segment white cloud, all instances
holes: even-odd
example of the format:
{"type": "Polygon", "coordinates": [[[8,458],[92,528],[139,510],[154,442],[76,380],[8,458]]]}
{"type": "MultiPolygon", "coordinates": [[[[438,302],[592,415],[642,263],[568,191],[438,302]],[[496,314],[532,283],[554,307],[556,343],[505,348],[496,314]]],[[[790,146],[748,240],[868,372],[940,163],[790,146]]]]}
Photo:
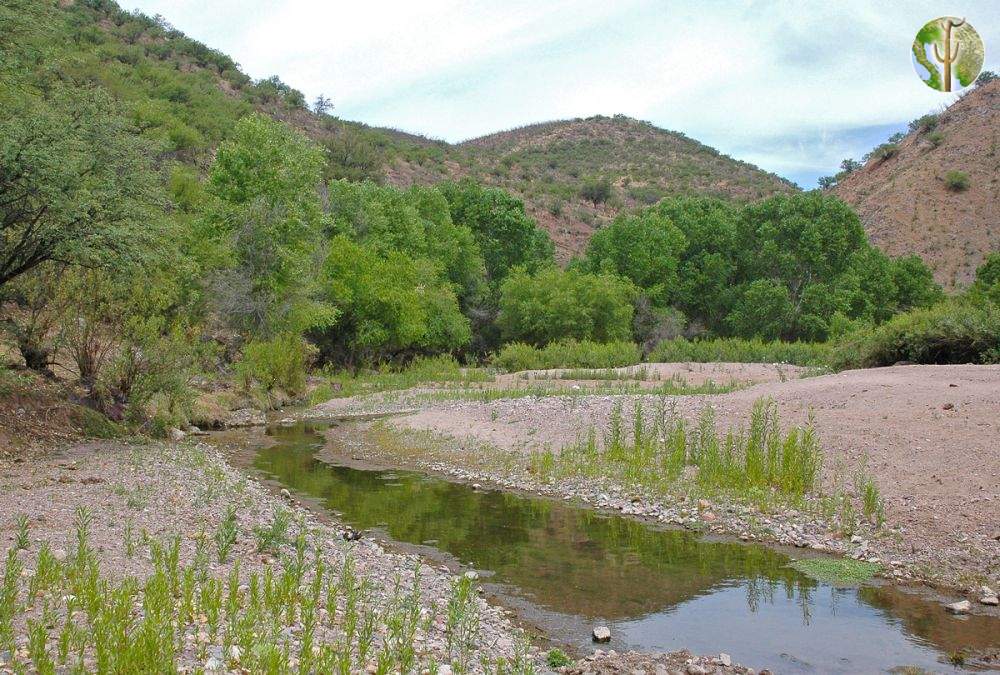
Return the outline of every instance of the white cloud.
{"type": "Polygon", "coordinates": [[[712,144],[727,152],[787,175],[813,173],[852,144],[840,136],[853,130],[900,123],[939,106],[948,99],[920,84],[912,70],[908,48],[920,24],[943,13],[966,16],[985,39],[989,68],[992,48],[1000,49],[1000,5],[989,0],[897,3],[854,0],[757,1],[744,4],[653,0],[574,0],[493,2],[453,0],[347,2],[220,0],[206,12],[204,0],[124,0],[148,13],[161,13],[182,30],[236,58],[255,78],[276,74],[311,97],[322,92],[334,99],[337,115],[410,130],[454,141],[538,120],[619,112],[640,117],[712,144]]]}

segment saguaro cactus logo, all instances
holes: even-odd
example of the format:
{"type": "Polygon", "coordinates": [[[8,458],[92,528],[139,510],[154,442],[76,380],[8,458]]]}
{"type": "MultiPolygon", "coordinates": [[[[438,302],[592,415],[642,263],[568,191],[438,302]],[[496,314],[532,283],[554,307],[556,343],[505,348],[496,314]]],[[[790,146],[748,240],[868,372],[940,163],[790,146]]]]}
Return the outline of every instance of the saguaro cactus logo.
{"type": "Polygon", "coordinates": [[[927,86],[942,92],[956,91],[972,84],[981,70],[984,60],[984,45],[978,33],[964,18],[946,16],[929,21],[918,32],[912,46],[912,58],[915,70],[927,86]]]}

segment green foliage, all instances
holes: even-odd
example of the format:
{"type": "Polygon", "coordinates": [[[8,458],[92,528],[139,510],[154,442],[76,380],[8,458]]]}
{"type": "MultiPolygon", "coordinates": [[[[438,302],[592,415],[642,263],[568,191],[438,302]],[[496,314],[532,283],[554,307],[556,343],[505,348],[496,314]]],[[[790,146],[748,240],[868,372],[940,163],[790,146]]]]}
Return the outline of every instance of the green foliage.
{"type": "Polygon", "coordinates": [[[947,171],[944,178],[945,186],[950,190],[954,192],[962,192],[966,190],[970,187],[970,180],[968,174],[957,170],[947,171]]]}
{"type": "Polygon", "coordinates": [[[649,362],[728,362],[751,363],[787,363],[804,366],[822,366],[827,364],[829,359],[829,345],[825,343],[763,341],[758,339],[722,338],[699,340],[690,340],[679,338],[662,342],[646,357],[649,362]]]}
{"type": "Polygon", "coordinates": [[[586,255],[582,265],[585,270],[595,273],[610,272],[628,279],[644,290],[654,303],[660,306],[666,305],[677,291],[679,256],[685,247],[686,243],[683,233],[665,217],[654,211],[648,211],[636,216],[619,216],[610,225],[596,231],[588,244],[586,255]]]}
{"type": "Polygon", "coordinates": [[[561,340],[538,347],[522,343],[511,343],[506,345],[490,360],[493,366],[508,372],[557,368],[610,368],[631,365],[641,362],[641,355],[637,346],[630,342],[612,342],[602,343],[572,340],[561,340]]]}
{"type": "Polygon", "coordinates": [[[888,142],[876,146],[871,152],[866,154],[863,158],[866,163],[869,159],[873,159],[879,162],[885,161],[893,157],[899,153],[899,147],[897,142],[888,142]]]}
{"type": "Polygon", "coordinates": [[[348,365],[377,362],[409,353],[449,351],[460,348],[469,342],[471,334],[468,320],[462,315],[452,285],[439,277],[439,271],[432,261],[411,258],[402,252],[391,250],[381,254],[374,245],[358,244],[339,234],[330,243],[330,251],[323,270],[324,295],[342,314],[337,324],[315,335],[324,356],[331,361],[348,365]]]}
{"type": "Polygon", "coordinates": [[[571,658],[564,652],[560,649],[556,648],[549,651],[546,656],[546,662],[549,667],[554,668],[559,668],[568,666],[572,664],[571,658]]]}
{"type": "Polygon", "coordinates": [[[788,328],[793,319],[794,308],[787,285],[768,279],[757,279],[741,287],[738,291],[738,299],[726,320],[728,328],[737,335],[768,340],[774,340],[789,332],[788,328]]]}
{"type": "Polygon", "coordinates": [[[504,339],[510,341],[522,341],[538,345],[562,339],[590,340],[601,342],[628,340],[631,336],[634,288],[631,283],[616,276],[604,274],[591,274],[574,270],[564,271],[556,267],[548,267],[532,275],[518,269],[505,280],[501,288],[500,311],[497,321],[504,339]]]}
{"type": "Polygon", "coordinates": [[[487,280],[498,285],[513,268],[521,266],[531,272],[553,262],[554,247],[547,233],[525,214],[523,202],[502,190],[483,186],[468,180],[457,183],[446,184],[440,187],[449,204],[452,220],[458,225],[466,227],[472,232],[484,260],[487,280]]]}
{"type": "Polygon", "coordinates": [[[327,153],[327,161],[324,176],[327,181],[343,179],[354,182],[369,181],[380,183],[384,181],[386,160],[385,154],[370,135],[364,131],[342,123],[336,133],[325,140],[323,144],[327,153]]]}
{"type": "Polygon", "coordinates": [[[452,355],[444,354],[431,357],[418,356],[404,368],[397,368],[384,364],[376,370],[361,370],[356,373],[342,372],[323,374],[326,382],[310,395],[310,403],[315,404],[338,397],[345,397],[387,391],[407,389],[424,384],[445,383],[464,384],[489,381],[492,377],[480,369],[462,367],[452,355]]]}
{"type": "Polygon", "coordinates": [[[747,426],[720,437],[716,429],[712,407],[705,408],[696,428],[689,428],[686,422],[661,405],[651,414],[637,401],[632,417],[632,434],[626,433],[620,403],[613,412],[600,444],[594,428],[574,445],[564,448],[555,456],[549,449],[536,454],[533,459],[534,470],[544,479],[577,475],[609,477],[624,484],[666,491],[684,475],[685,466],[697,467],[697,484],[708,492],[721,492],[763,501],[774,495],[793,501],[798,500],[817,486],[822,459],[819,443],[811,426],[793,427],[782,434],[775,402],[767,398],[755,401],[747,426]]]}
{"type": "Polygon", "coordinates": [[[162,201],[153,160],[154,147],[137,136],[112,99],[100,89],[86,88],[71,89],[57,84],[41,95],[22,95],[14,100],[8,99],[9,90],[0,93],[0,259],[0,287],[40,265],[52,260],[96,266],[109,264],[143,251],[160,224],[155,209],[162,201]]]}
{"type": "Polygon", "coordinates": [[[926,114],[909,123],[909,131],[914,132],[923,133],[933,131],[938,125],[940,118],[938,114],[926,114]]]}
{"type": "Polygon", "coordinates": [[[940,146],[943,142],[945,137],[943,133],[939,131],[935,131],[927,134],[926,138],[931,144],[935,148],[940,146]]]}
{"type": "Polygon", "coordinates": [[[833,357],[833,365],[838,368],[855,368],[888,366],[900,361],[919,363],[1000,363],[1000,307],[990,302],[976,302],[972,299],[954,298],[928,308],[923,308],[900,314],[878,327],[863,327],[847,334],[836,342],[833,357]]]}
{"type": "Polygon", "coordinates": [[[612,191],[610,181],[605,177],[599,177],[590,179],[584,182],[580,189],[580,196],[590,202],[595,206],[605,203],[611,197],[612,191]]]}
{"type": "Polygon", "coordinates": [[[220,145],[210,176],[210,190],[216,201],[209,213],[207,233],[218,245],[220,261],[214,284],[219,309],[233,325],[245,331],[265,334],[286,330],[300,331],[331,324],[336,316],[332,309],[315,300],[317,289],[312,271],[319,248],[322,212],[318,191],[323,163],[323,153],[303,136],[274,120],[258,114],[239,120],[231,139],[220,145]]]}
{"type": "Polygon", "coordinates": [[[304,392],[306,380],[306,371],[313,357],[310,346],[296,333],[283,333],[269,340],[253,340],[244,347],[242,359],[235,365],[236,371],[243,381],[245,388],[249,389],[252,384],[257,384],[265,392],[269,393],[277,389],[294,396],[304,392]]]}

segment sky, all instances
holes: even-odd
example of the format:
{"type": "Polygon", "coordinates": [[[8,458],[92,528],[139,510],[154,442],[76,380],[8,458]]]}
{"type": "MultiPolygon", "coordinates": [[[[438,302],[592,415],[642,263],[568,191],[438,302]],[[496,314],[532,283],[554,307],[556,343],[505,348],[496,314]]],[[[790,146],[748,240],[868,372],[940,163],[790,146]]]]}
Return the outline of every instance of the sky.
{"type": "Polygon", "coordinates": [[[369,0],[365,2],[317,0],[119,0],[123,7],[162,16],[188,35],[233,57],[252,78],[276,75],[312,100],[320,93],[332,99],[337,117],[391,127],[453,142],[540,121],[622,113],[674,130],[810,188],[819,176],[835,173],[842,158],[857,158],[920,115],[941,110],[957,95],[937,92],[924,85],[913,70],[909,48],[918,29],[929,19],[947,15],[966,17],[986,43],[986,69],[1000,71],[1000,2],[993,0],[926,2],[838,0],[755,1],[589,0],[369,0]]]}

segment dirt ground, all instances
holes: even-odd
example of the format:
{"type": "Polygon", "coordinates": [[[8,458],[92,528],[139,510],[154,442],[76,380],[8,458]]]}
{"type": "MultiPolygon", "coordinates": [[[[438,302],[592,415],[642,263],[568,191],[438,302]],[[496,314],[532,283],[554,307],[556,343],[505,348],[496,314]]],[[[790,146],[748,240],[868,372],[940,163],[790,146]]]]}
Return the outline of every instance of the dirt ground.
{"type": "MultiPolygon", "coordinates": [[[[886,499],[887,523],[899,529],[897,541],[887,543],[891,552],[921,554],[929,568],[939,566],[969,571],[968,586],[983,577],[996,579],[1000,572],[1000,366],[900,366],[767,382],[727,394],[667,397],[678,413],[693,421],[705,405],[714,406],[720,430],[743,424],[755,400],[770,396],[777,404],[783,425],[805,424],[811,415],[824,451],[825,481],[832,481],[836,473],[850,482],[853,470],[865,462],[886,499]]],[[[503,399],[487,403],[463,401],[428,404],[416,413],[396,419],[396,424],[516,451],[526,451],[547,446],[554,450],[571,443],[591,425],[606,426],[616,401],[622,401],[627,416],[635,397],[581,395],[503,399]]],[[[713,364],[713,376],[745,377],[748,371],[744,364],[713,364]]],[[[936,570],[926,569],[923,576],[933,578],[936,570]]]]}
{"type": "Polygon", "coordinates": [[[593,369],[565,369],[531,370],[498,375],[490,386],[506,389],[512,389],[529,385],[547,384],[564,387],[605,385],[619,383],[636,383],[645,388],[653,388],[671,381],[693,386],[699,386],[711,383],[722,386],[734,385],[738,386],[796,379],[807,373],[808,369],[799,366],[784,364],[725,363],[648,363],[618,368],[597,370],[593,369]],[[614,373],[621,379],[568,379],[571,375],[591,372],[614,373]]]}

